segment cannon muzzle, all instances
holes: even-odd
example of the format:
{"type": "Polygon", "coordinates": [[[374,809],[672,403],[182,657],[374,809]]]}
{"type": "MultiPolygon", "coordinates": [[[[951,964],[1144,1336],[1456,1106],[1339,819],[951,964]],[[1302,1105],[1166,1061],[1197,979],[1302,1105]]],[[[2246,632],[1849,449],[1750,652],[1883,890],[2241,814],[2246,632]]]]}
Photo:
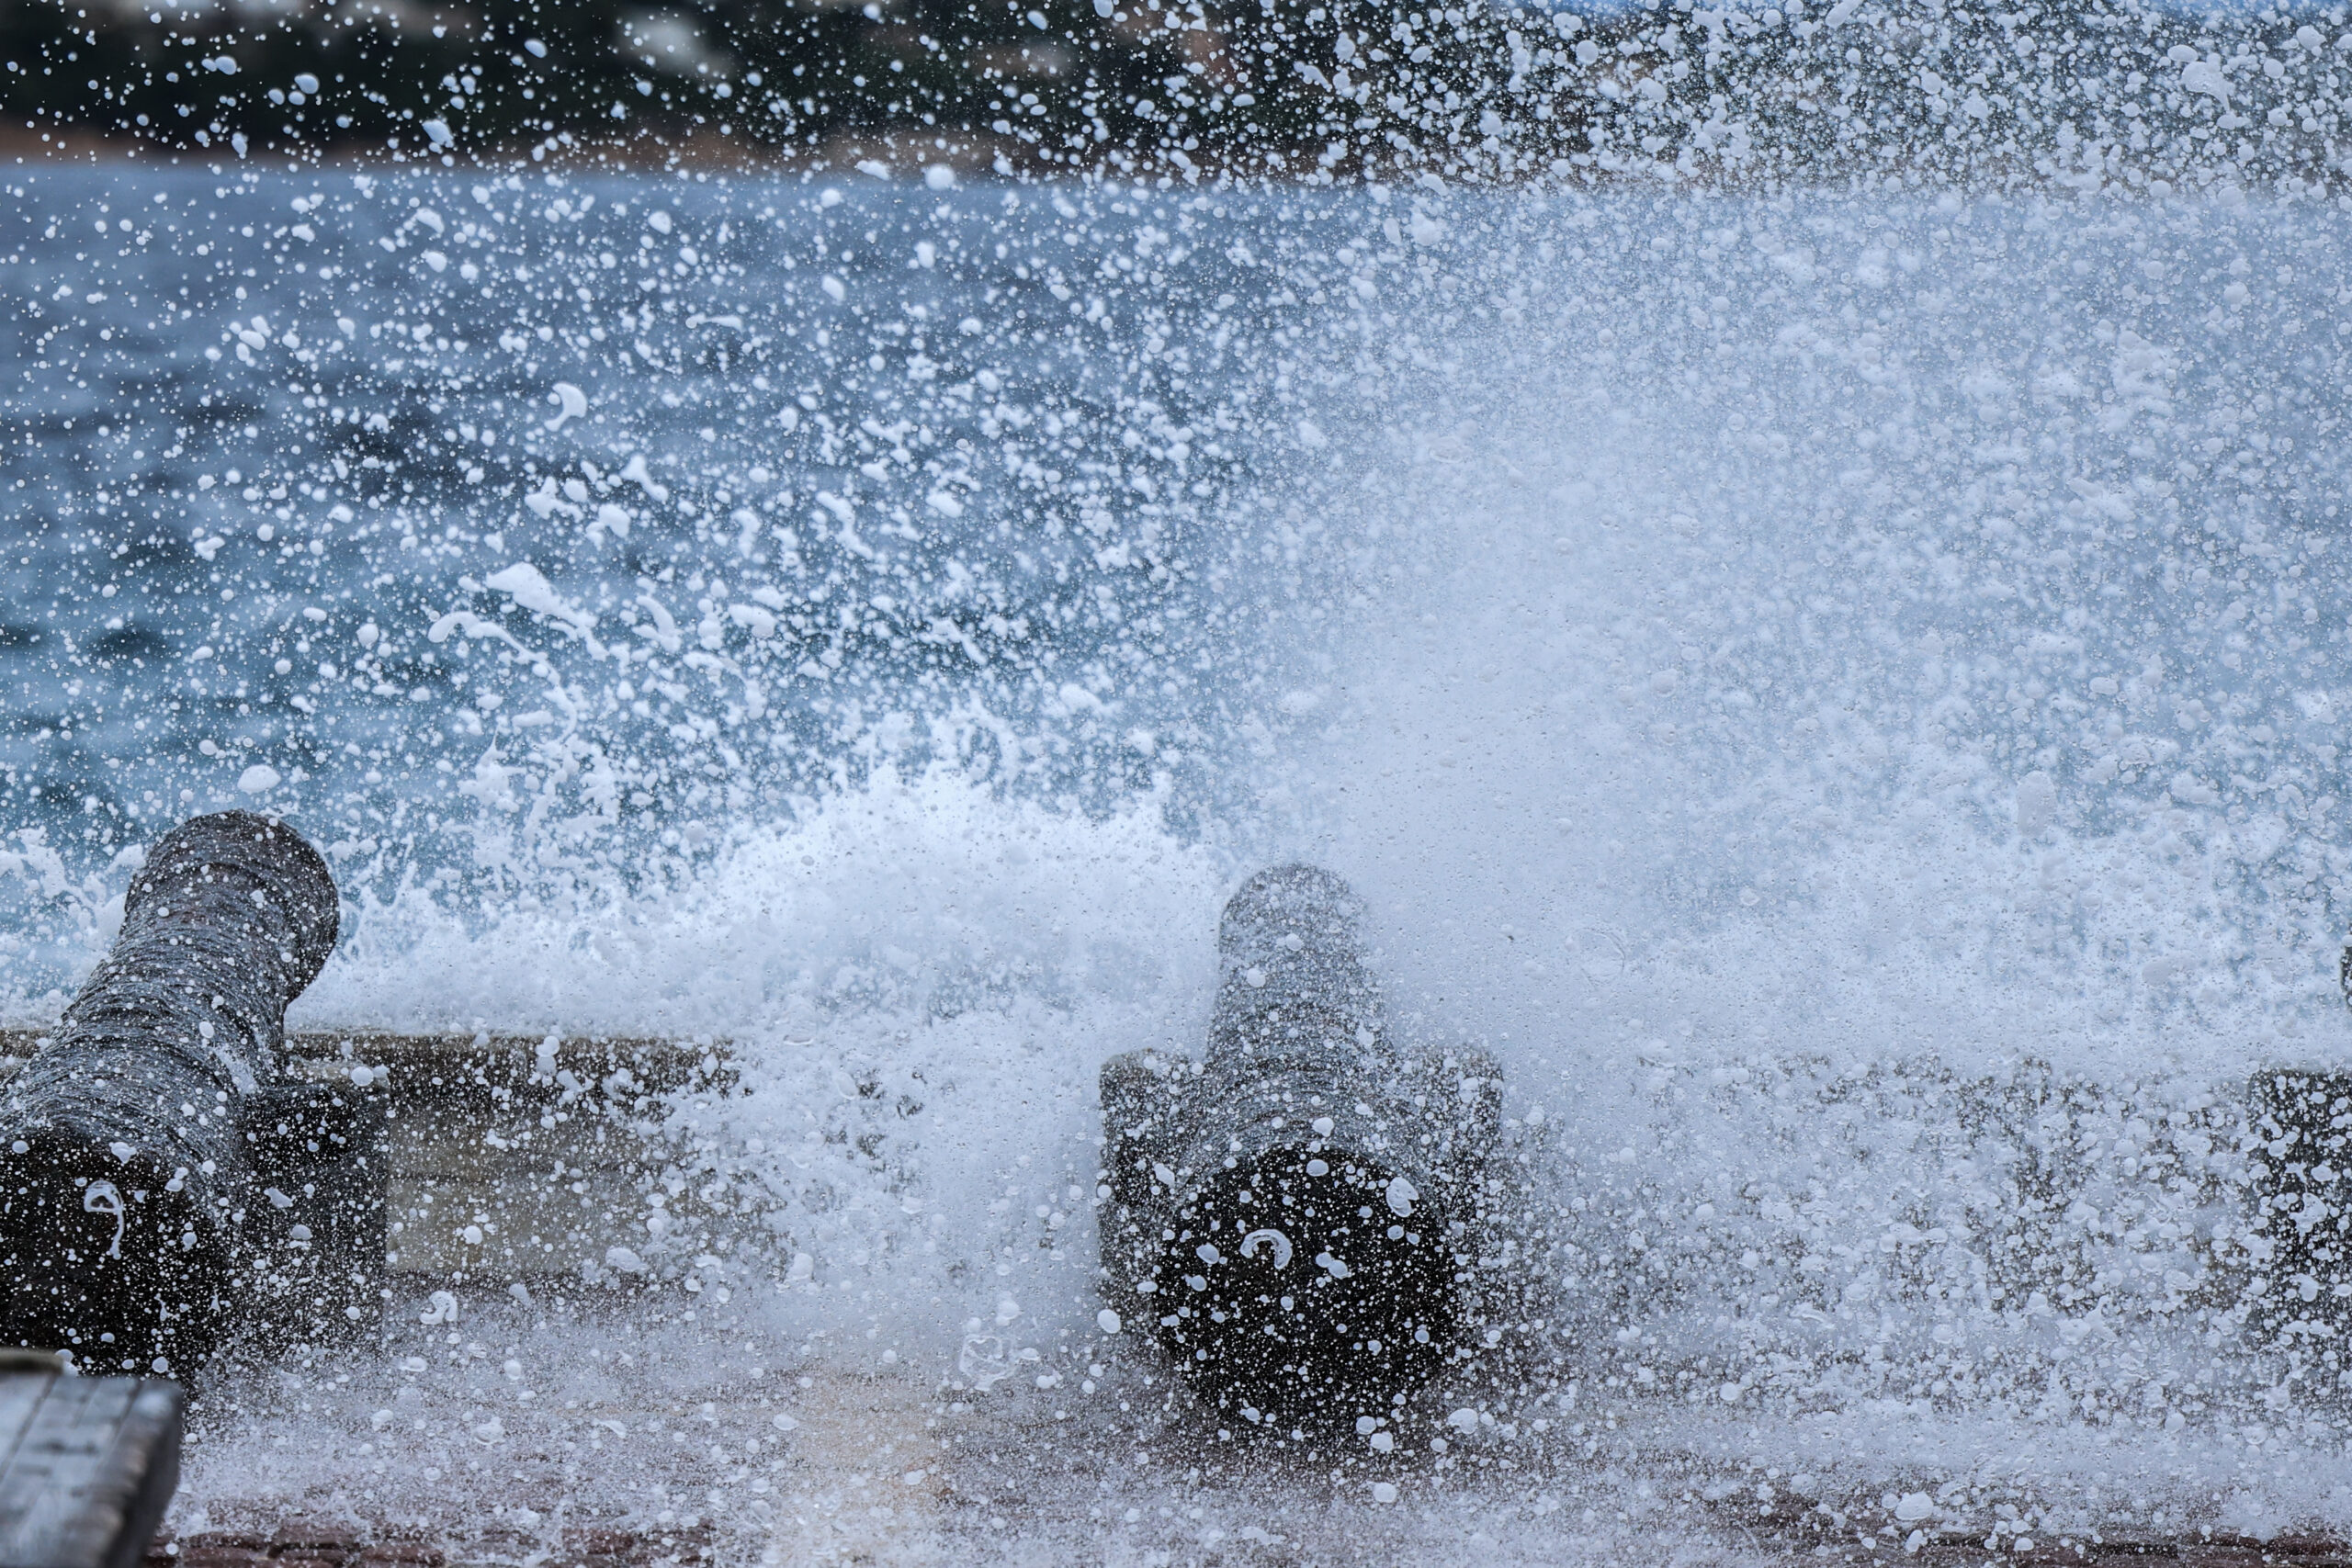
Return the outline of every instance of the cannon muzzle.
{"type": "Polygon", "coordinates": [[[1360,900],[1338,876],[1295,864],[1258,873],[1228,902],[1219,928],[1220,986],[1206,1053],[1199,1062],[1138,1052],[1113,1058],[1102,1073],[1110,1197],[1102,1225],[1104,1291],[1124,1320],[1150,1330],[1193,1386],[1248,1420],[1283,1429],[1386,1414],[1443,1365],[1470,1318],[1478,1187],[1498,1135],[1498,1082],[1485,1058],[1413,1059],[1389,1041],[1382,997],[1366,963],[1360,900]]]}
{"type": "Polygon", "coordinates": [[[68,1351],[95,1370],[164,1371],[201,1357],[254,1302],[234,1291],[243,1237],[285,1192],[267,1182],[272,1139],[300,1133],[280,1062],[285,1010],[322,968],[338,936],[338,891],[322,857],[289,827],[254,814],[229,812],[190,819],[158,842],[129,889],[118,941],[67,1010],[58,1031],[0,1092],[0,1338],[68,1351]]]}

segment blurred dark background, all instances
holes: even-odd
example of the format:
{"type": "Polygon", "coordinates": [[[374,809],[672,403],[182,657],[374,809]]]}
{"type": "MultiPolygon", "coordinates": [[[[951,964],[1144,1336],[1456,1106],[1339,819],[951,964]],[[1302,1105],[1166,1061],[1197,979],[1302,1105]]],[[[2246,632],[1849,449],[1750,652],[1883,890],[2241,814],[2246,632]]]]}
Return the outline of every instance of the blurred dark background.
{"type": "Polygon", "coordinates": [[[456,162],[613,155],[629,162],[820,157],[1038,173],[1076,168],[1303,176],[1416,174],[1498,178],[1617,168],[2025,183],[2173,179],[2190,167],[2307,182],[2338,170],[2339,63],[2352,64],[2344,5],[2186,10],[2127,0],[1951,5],[1939,0],[1785,0],[1751,7],[1669,0],[1577,12],[1407,0],[708,0],[685,6],[497,0],[467,6],[395,0],[7,0],[0,6],[0,136],[52,149],[96,138],[237,157],[330,154],[456,162]]]}
{"type": "Polygon", "coordinates": [[[1439,114],[1438,135],[1477,140],[1480,114],[1511,77],[1513,53],[1558,41],[1546,17],[1261,0],[736,0],[667,7],[496,0],[464,7],[397,0],[9,0],[0,12],[9,133],[74,131],[249,153],[366,149],[411,156],[526,155],[548,142],[718,154],[926,147],[942,161],[1035,167],[1143,158],[1163,164],[1295,170],[1340,145],[1355,159],[1366,143],[1392,153],[1395,122],[1439,114]],[[1385,102],[1357,102],[1366,73],[1419,50],[1419,88],[1405,116],[1385,102]],[[1364,36],[1351,82],[1334,50],[1343,33],[1364,36]]]}

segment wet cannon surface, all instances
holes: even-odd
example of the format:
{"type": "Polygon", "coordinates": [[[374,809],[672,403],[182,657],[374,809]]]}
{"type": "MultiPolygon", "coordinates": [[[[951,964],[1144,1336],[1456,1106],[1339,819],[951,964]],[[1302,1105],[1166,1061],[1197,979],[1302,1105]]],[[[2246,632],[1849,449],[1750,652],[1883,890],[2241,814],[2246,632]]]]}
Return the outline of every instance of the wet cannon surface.
{"type": "Polygon", "coordinates": [[[63,1351],[94,1371],[179,1371],[259,1319],[297,1333],[307,1327],[273,1307],[327,1308],[313,1269],[287,1268],[339,1251],[365,1259],[371,1206],[360,1181],[368,1140],[356,1103],[284,1073],[284,1012],[332,953],[339,928],[338,892],[323,860],[293,829],[264,816],[233,811],[190,819],[157,842],[130,886],[119,938],[45,1041],[0,1092],[0,1338],[63,1351]]]}
{"type": "Polygon", "coordinates": [[[1472,1265],[1485,1219],[1476,1197],[1499,1139],[1499,1081],[1489,1060],[1471,1054],[1422,1058],[1396,1046],[1365,950],[1362,901],[1339,877],[1315,867],[1292,864],[1258,873],[1228,901],[1218,930],[1220,984],[1205,1055],[1196,1060],[1136,1052],[1112,1058],[1102,1073],[1109,1203],[1102,1227],[1103,1291],[1119,1318],[1154,1336],[1192,1387],[1250,1427],[1283,1435],[1387,1416],[1455,1356],[1479,1303],[1472,1265]]]}

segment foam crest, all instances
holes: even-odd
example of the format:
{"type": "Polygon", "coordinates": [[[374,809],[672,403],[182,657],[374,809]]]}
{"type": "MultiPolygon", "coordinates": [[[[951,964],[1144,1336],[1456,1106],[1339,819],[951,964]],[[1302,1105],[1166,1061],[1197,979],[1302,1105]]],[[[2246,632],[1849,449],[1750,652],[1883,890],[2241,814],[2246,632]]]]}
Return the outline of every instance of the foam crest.
{"type": "Polygon", "coordinates": [[[810,802],[786,821],[743,824],[706,868],[648,868],[639,879],[543,879],[487,909],[455,908],[421,886],[364,907],[355,931],[298,1010],[301,1026],[547,1028],[572,1032],[705,1033],[820,1027],[865,1014],[902,1024],[1018,1000],[1048,1006],[1165,997],[1212,971],[1210,919],[1218,874],[1205,851],[1178,842],[1162,823],[1162,799],[1145,794],[1100,817],[1014,798],[944,768],[907,777],[885,768],[865,785],[810,802]]]}
{"type": "MultiPolygon", "coordinates": [[[[1507,1064],[1517,1118],[1544,1129],[1555,1157],[1530,1201],[1558,1238],[1541,1263],[1575,1344],[1560,1377],[1595,1418],[1701,1397],[1787,1419],[1900,1409],[1921,1420],[2188,1432],[2191,1443],[2335,1442],[2338,1366],[2317,1351],[2264,1349],[2260,1147],[2242,1108],[2248,1073],[2341,1054],[2335,704],[2346,674],[2334,557],[2331,356],[2295,344],[2337,274],[2309,244],[2338,220],[2316,213],[1890,205],[1594,204],[1480,236],[1520,260],[1510,333],[1456,344],[1417,408],[1366,441],[1367,597],[1322,748],[1297,766],[1301,819],[1369,896],[1387,964],[1430,1031],[1484,1036],[1507,1064]],[[2234,315],[2219,284],[2254,275],[2271,291],[2234,315]]],[[[2287,1516],[2315,1505],[2309,1489],[2263,1504],[2287,1516]]]]}

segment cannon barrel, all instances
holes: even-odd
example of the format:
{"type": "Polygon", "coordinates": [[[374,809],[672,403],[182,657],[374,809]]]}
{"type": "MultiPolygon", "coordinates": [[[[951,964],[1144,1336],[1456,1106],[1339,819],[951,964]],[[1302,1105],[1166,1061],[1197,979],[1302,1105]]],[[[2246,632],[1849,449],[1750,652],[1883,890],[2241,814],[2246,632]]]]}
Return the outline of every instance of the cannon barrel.
{"type": "Polygon", "coordinates": [[[250,1211],[269,1201],[256,1181],[256,1111],[278,1126],[284,1010],[324,965],[339,932],[338,891],[322,857],[288,826],[252,813],[228,812],[190,819],[158,841],[129,888],[119,936],[66,1011],[58,1031],[0,1092],[0,1333],[8,1342],[66,1349],[93,1370],[168,1370],[208,1353],[240,1313],[232,1287],[250,1211]]]}
{"type": "Polygon", "coordinates": [[[1193,1387],[1245,1419],[1282,1431],[1386,1414],[1443,1364],[1470,1317],[1478,1186],[1498,1137],[1498,1080],[1482,1055],[1417,1060],[1390,1041],[1383,998],[1365,959],[1362,902],[1338,876],[1308,865],[1261,871],[1229,900],[1219,925],[1219,987],[1205,1055],[1200,1061],[1133,1053],[1113,1058],[1102,1072],[1108,1199],[1102,1228],[1104,1292],[1121,1317],[1153,1334],[1193,1387]]]}

